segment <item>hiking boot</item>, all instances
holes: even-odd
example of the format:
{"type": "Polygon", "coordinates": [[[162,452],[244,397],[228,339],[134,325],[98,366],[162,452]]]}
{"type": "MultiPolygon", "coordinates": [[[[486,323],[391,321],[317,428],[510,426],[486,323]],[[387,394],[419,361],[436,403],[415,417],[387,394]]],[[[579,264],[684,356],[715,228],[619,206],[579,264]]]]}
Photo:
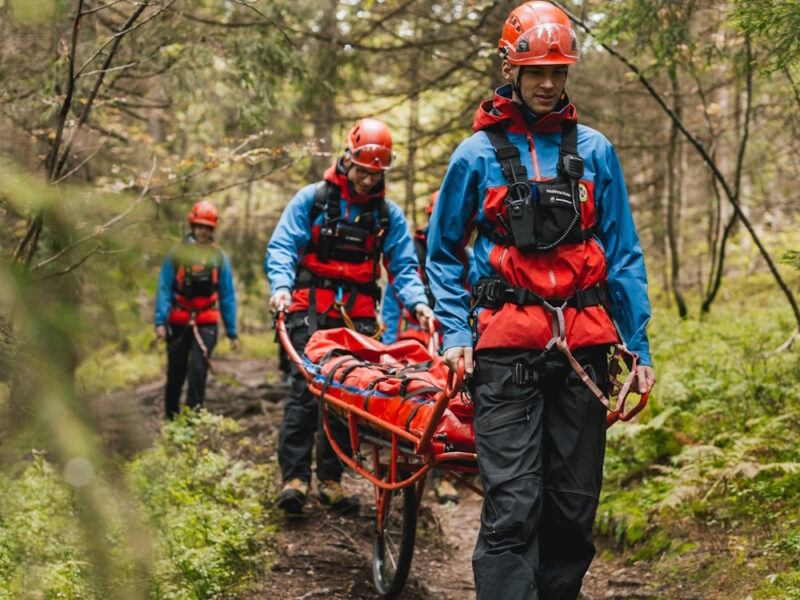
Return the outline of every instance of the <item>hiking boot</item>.
{"type": "Polygon", "coordinates": [[[459,502],[459,496],[458,492],[451,482],[443,478],[437,478],[432,483],[432,487],[436,498],[439,503],[443,504],[448,502],[457,503],[459,502]]]}
{"type": "Polygon", "coordinates": [[[357,494],[349,494],[344,490],[339,482],[331,480],[323,481],[318,484],[318,496],[321,504],[328,506],[332,509],[342,513],[349,513],[358,511],[360,506],[360,500],[357,494]]]}
{"type": "Polygon", "coordinates": [[[284,483],[277,500],[277,506],[281,509],[290,514],[300,514],[307,497],[309,488],[309,484],[298,478],[294,478],[284,483]]]}

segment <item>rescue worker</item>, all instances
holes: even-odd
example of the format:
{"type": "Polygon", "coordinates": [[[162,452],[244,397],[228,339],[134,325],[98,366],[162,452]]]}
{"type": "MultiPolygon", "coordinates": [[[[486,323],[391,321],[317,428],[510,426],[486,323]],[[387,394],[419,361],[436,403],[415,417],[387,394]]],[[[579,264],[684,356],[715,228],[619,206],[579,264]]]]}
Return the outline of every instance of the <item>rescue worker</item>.
{"type": "Polygon", "coordinates": [[[211,355],[217,341],[218,321],[221,314],[232,349],[238,349],[238,339],[236,327],[236,300],[231,267],[227,255],[214,242],[214,232],[218,224],[218,211],[210,201],[202,200],[194,205],[188,216],[191,232],[167,254],[161,269],[157,292],[155,318],[156,334],[159,339],[167,342],[168,363],[165,396],[166,417],[171,420],[178,412],[182,388],[188,374],[187,407],[200,408],[204,402],[206,381],[211,355]]]}
{"type": "MultiPolygon", "coordinates": [[[[381,315],[385,328],[382,338],[383,343],[390,344],[402,339],[415,339],[424,343],[424,338],[418,322],[402,305],[398,299],[393,287],[389,286],[383,300],[381,315]]],[[[435,300],[430,290],[427,276],[424,269],[427,253],[428,222],[424,228],[418,228],[413,235],[413,241],[420,267],[420,274],[425,290],[429,305],[432,309],[435,305],[435,300]]],[[[458,503],[459,499],[458,492],[451,482],[443,477],[442,471],[438,469],[432,469],[429,479],[430,486],[438,502],[443,503],[451,502],[458,503]]],[[[472,268],[474,264],[472,248],[466,246],[465,250],[468,267],[468,283],[473,283],[474,272],[472,268]]],[[[429,198],[425,212],[427,221],[429,221],[439,192],[437,189],[429,198]]],[[[441,329],[437,324],[437,336],[441,329]]]]}
{"type": "MultiPolygon", "coordinates": [[[[265,267],[271,290],[270,305],[273,311],[288,307],[287,326],[295,349],[300,353],[315,330],[349,326],[366,335],[376,335],[376,305],[382,295],[377,283],[382,259],[394,288],[405,305],[412,306],[418,319],[425,323],[433,316],[417,271],[418,266],[409,229],[403,211],[385,196],[385,171],[391,167],[393,158],[391,137],[388,127],[379,120],[364,117],[348,133],[345,152],[325,173],[323,181],[302,188],[287,205],[268,244],[265,267]]],[[[278,506],[288,513],[300,513],[307,498],[311,476],[311,455],[315,431],[317,435],[316,458],[317,493],[321,503],[343,512],[358,510],[359,496],[345,492],[340,483],[343,467],[319,425],[317,404],[300,372],[293,366],[291,385],[279,434],[278,457],[284,484],[278,498],[278,506]]],[[[346,452],[351,448],[346,427],[336,419],[331,421],[337,441],[346,452]]]]}
{"type": "Polygon", "coordinates": [[[591,530],[601,486],[605,441],[605,409],[568,361],[568,351],[604,392],[608,392],[607,349],[621,340],[640,357],[633,389],[643,393],[656,382],[645,329],[650,315],[644,260],[629,205],[622,171],[613,146],[601,133],[578,123],[577,112],[565,90],[569,66],[579,61],[578,40],[566,14],[548,1],[529,1],[515,8],[507,17],[499,43],[505,85],[479,107],[473,126],[474,134],[460,144],[451,157],[432,216],[428,239],[427,273],[436,302],[435,313],[444,330],[444,359],[453,369],[463,358],[473,391],[476,448],[484,496],[480,530],[473,555],[473,568],[478,598],[575,600],[595,551],[591,530]],[[463,288],[464,266],[458,257],[472,229],[476,227],[475,262],[481,278],[469,293],[463,288]]]}

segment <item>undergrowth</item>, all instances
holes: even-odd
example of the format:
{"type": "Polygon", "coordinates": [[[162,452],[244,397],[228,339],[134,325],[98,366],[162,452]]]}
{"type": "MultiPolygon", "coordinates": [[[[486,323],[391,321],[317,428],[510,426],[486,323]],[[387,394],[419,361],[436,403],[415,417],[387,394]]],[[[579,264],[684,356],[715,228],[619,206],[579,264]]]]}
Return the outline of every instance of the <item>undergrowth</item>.
{"type": "Polygon", "coordinates": [[[0,598],[123,598],[132,587],[148,590],[148,597],[167,600],[235,597],[267,563],[266,545],[272,530],[264,501],[270,476],[265,467],[232,458],[238,426],[232,421],[203,412],[188,414],[165,426],[161,438],[149,449],[122,468],[128,492],[118,487],[115,496],[103,499],[110,512],[120,515],[107,539],[94,541],[80,525],[84,507],[76,489],[67,484],[61,472],[38,453],[15,475],[0,475],[0,598]],[[114,572],[102,586],[92,560],[91,545],[99,543],[110,557],[114,572]],[[147,538],[132,541],[127,522],[123,522],[124,506],[133,506],[147,538]],[[135,568],[137,560],[148,566],[143,570],[135,568]]]}
{"type": "Polygon", "coordinates": [[[687,578],[691,573],[671,571],[686,553],[695,556],[697,572],[706,564],[712,572],[703,585],[713,598],[742,598],[745,588],[753,598],[800,598],[800,504],[796,501],[800,490],[800,385],[800,354],[796,346],[777,351],[795,326],[789,310],[762,311],[760,302],[752,297],[717,307],[702,320],[684,319],[656,310],[649,331],[658,380],[647,409],[635,424],[617,425],[609,431],[604,487],[595,528],[604,544],[633,562],[645,560],[663,577],[687,578]]]}

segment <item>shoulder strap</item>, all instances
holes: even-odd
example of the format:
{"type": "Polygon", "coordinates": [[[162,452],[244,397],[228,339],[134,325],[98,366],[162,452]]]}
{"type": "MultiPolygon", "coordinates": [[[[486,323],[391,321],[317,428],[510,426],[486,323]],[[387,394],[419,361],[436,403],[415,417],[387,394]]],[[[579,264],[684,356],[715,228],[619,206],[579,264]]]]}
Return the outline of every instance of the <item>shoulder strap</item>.
{"type": "Polygon", "coordinates": [[[391,217],[389,205],[385,198],[381,196],[377,200],[376,208],[378,219],[378,224],[381,229],[388,231],[391,225],[391,217]]]}
{"type": "Polygon", "coordinates": [[[340,191],[339,187],[326,180],[317,183],[313,202],[310,214],[310,222],[313,226],[313,223],[319,215],[325,213],[328,220],[339,218],[341,213],[340,208],[340,191]]]}
{"type": "Polygon", "coordinates": [[[422,273],[423,283],[427,283],[427,278],[425,268],[427,253],[427,245],[420,239],[414,236],[413,240],[417,257],[422,273]]]}
{"type": "Polygon", "coordinates": [[[562,134],[559,152],[559,157],[558,172],[574,180],[578,179],[583,175],[584,163],[578,152],[577,145],[577,124],[573,121],[564,121],[562,124],[562,134]]]}
{"type": "Polygon", "coordinates": [[[562,124],[562,135],[560,147],[560,154],[561,156],[569,154],[574,155],[578,155],[577,142],[577,122],[564,120],[562,124]]]}
{"type": "Polygon", "coordinates": [[[520,154],[518,148],[509,141],[504,128],[500,126],[488,128],[484,130],[492,145],[497,159],[500,163],[503,174],[508,183],[516,183],[522,181],[527,181],[527,172],[520,159],[520,154]]]}

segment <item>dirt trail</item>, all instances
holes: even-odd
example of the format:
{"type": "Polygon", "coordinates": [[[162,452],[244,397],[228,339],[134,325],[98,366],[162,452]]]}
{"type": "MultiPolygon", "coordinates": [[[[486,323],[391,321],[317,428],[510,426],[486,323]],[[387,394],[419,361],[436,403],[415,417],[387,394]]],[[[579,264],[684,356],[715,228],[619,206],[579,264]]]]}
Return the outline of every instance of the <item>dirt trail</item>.
{"type": "MultiPolygon", "coordinates": [[[[364,479],[346,472],[343,480],[344,486],[358,491],[363,502],[358,515],[341,516],[324,509],[312,493],[300,518],[281,518],[274,551],[276,555],[271,569],[257,583],[246,599],[372,599],[377,597],[372,584],[371,563],[372,528],[374,520],[373,489],[364,479]]],[[[411,573],[402,597],[411,600],[458,600],[475,598],[470,559],[479,523],[481,498],[464,488],[459,504],[438,505],[429,491],[423,501],[411,573]]],[[[263,460],[274,461],[285,392],[278,386],[266,382],[276,380],[277,366],[273,361],[257,361],[232,354],[214,359],[214,373],[209,377],[206,405],[207,410],[234,418],[262,451],[263,460]]],[[[135,452],[149,445],[160,428],[163,410],[163,380],[140,386],[131,392],[120,392],[95,399],[93,408],[106,441],[124,453],[135,452]]],[[[644,583],[650,579],[644,575],[597,558],[585,579],[583,596],[586,600],[675,597],[657,593],[644,583]]],[[[279,475],[276,468],[274,491],[279,487],[279,475]]]]}

